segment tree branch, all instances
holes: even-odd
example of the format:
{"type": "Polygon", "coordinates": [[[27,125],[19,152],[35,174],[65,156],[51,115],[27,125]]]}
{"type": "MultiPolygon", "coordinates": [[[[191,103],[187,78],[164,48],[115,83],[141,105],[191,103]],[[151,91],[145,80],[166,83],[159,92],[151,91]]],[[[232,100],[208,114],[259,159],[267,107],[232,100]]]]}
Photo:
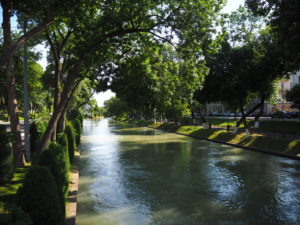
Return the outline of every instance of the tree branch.
{"type": "Polygon", "coordinates": [[[24,45],[27,41],[33,37],[42,30],[52,23],[52,19],[46,19],[42,21],[42,22],[22,36],[14,43],[7,49],[4,52],[0,59],[0,68],[1,68],[5,67],[11,57],[24,45]]]}

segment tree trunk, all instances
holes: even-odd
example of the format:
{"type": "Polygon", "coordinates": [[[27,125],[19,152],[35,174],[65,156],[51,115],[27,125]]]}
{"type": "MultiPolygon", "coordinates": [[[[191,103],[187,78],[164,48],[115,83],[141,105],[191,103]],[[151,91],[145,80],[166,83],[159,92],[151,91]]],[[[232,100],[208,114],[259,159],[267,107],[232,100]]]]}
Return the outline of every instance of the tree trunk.
{"type": "Polygon", "coordinates": [[[37,162],[40,155],[47,147],[50,141],[51,137],[52,134],[55,128],[55,124],[57,124],[59,119],[60,119],[65,112],[70,101],[73,95],[75,90],[79,84],[81,80],[77,79],[78,75],[78,74],[82,64],[80,61],[73,70],[68,77],[68,78],[63,91],[61,95],[61,99],[59,103],[55,109],[49,122],[46,130],[41,141],[39,150],[36,155],[35,162],[37,162]]]}
{"type": "Polygon", "coordinates": [[[65,128],[66,118],[66,110],[62,115],[58,122],[57,127],[57,133],[64,132],[65,128]]]}
{"type": "MultiPolygon", "coordinates": [[[[6,78],[7,86],[7,95],[8,99],[7,106],[10,123],[11,131],[13,135],[13,154],[14,166],[17,167],[24,166],[25,163],[23,153],[21,136],[19,120],[18,115],[18,107],[16,97],[16,84],[15,75],[13,69],[13,60],[11,56],[6,62],[5,67],[6,78]]],[[[3,11],[3,25],[2,23],[3,31],[3,43],[4,51],[10,48],[12,42],[11,31],[11,24],[10,20],[11,16],[11,4],[12,4],[11,0],[2,0],[1,3],[3,11]]]]}
{"type": "MultiPolygon", "coordinates": [[[[55,91],[54,95],[54,99],[53,112],[55,109],[58,105],[60,101],[61,95],[59,85],[61,71],[61,67],[60,58],[59,56],[55,61],[55,74],[54,87],[55,91]]],[[[52,141],[56,141],[57,128],[58,124],[56,123],[55,122],[51,138],[52,141]]]]}
{"type": "Polygon", "coordinates": [[[261,100],[260,105],[261,103],[260,108],[260,110],[258,114],[256,115],[255,116],[255,121],[258,121],[261,116],[263,115],[264,111],[264,107],[265,97],[263,96],[262,95],[261,100]]]}
{"type": "Polygon", "coordinates": [[[242,112],[242,118],[236,123],[236,127],[239,127],[240,125],[244,120],[248,116],[260,107],[262,107],[260,106],[264,103],[262,102],[261,102],[258,104],[245,114],[242,112]]]}

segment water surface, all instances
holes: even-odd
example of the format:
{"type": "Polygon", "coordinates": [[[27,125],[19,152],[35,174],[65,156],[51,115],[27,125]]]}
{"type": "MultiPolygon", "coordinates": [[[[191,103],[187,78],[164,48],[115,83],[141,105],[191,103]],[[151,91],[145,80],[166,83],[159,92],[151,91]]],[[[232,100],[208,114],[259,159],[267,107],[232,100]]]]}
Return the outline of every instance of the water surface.
{"type": "Polygon", "coordinates": [[[142,127],[136,127],[106,119],[101,120],[88,120],[84,122],[84,129],[81,148],[80,183],[79,191],[77,225],[194,225],[210,224],[227,225],[271,225],[300,224],[300,162],[214,143],[142,127]]]}

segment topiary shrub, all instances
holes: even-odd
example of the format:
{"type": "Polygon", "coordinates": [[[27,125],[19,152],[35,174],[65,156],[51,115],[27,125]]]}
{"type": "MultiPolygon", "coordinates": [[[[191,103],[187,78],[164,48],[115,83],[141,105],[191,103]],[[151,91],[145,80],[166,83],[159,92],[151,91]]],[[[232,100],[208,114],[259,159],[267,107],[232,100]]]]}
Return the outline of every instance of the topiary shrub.
{"type": "Polygon", "coordinates": [[[13,170],[14,172],[13,163],[13,153],[11,141],[9,132],[7,133],[4,126],[1,126],[0,129],[0,184],[4,184],[9,182],[13,176],[13,170]]]}
{"type": "Polygon", "coordinates": [[[52,142],[49,146],[47,150],[42,153],[39,160],[39,165],[48,166],[53,175],[57,185],[59,192],[63,195],[62,200],[64,204],[66,198],[67,198],[68,193],[69,179],[69,175],[70,165],[68,157],[65,153],[64,148],[60,145],[56,143],[52,142]]]}
{"type": "Polygon", "coordinates": [[[62,132],[62,133],[57,134],[57,140],[56,140],[58,144],[59,144],[64,148],[64,152],[65,156],[64,156],[66,161],[70,168],[69,150],[68,149],[68,139],[66,133],[62,132]]]}
{"type": "Polygon", "coordinates": [[[17,197],[17,203],[29,216],[32,221],[32,225],[64,225],[64,221],[63,206],[59,198],[57,186],[52,174],[48,167],[42,166],[32,166],[28,171],[25,177],[23,186],[18,190],[17,197]]]}
{"type": "Polygon", "coordinates": [[[40,121],[33,121],[30,126],[30,150],[32,155],[34,155],[37,151],[39,147],[39,144],[45,131],[46,127],[44,122],[40,121]]]}
{"type": "Polygon", "coordinates": [[[68,141],[68,145],[69,155],[70,162],[73,162],[74,160],[74,152],[76,147],[74,135],[74,129],[71,123],[67,123],[67,125],[65,129],[65,132],[67,136],[68,141]]]}
{"type": "Polygon", "coordinates": [[[78,146],[80,143],[81,136],[82,130],[81,125],[79,119],[74,119],[76,120],[72,120],[72,124],[75,131],[75,137],[76,145],[78,146]]]}
{"type": "Polygon", "coordinates": [[[81,131],[83,127],[83,122],[84,118],[83,115],[80,115],[80,117],[79,115],[77,119],[79,120],[81,127],[81,131]]]}

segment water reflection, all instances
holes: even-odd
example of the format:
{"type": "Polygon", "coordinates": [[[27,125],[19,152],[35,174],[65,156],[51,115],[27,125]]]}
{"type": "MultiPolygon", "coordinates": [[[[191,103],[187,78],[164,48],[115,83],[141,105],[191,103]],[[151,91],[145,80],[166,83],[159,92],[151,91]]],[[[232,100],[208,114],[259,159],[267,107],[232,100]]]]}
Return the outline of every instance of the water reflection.
{"type": "Polygon", "coordinates": [[[209,224],[299,224],[300,194],[299,187],[300,163],[295,161],[243,150],[227,146],[150,129],[107,120],[85,121],[83,142],[81,146],[81,167],[78,212],[77,225],[116,224],[128,225],[159,224],[178,224],[182,225],[209,224]]]}

